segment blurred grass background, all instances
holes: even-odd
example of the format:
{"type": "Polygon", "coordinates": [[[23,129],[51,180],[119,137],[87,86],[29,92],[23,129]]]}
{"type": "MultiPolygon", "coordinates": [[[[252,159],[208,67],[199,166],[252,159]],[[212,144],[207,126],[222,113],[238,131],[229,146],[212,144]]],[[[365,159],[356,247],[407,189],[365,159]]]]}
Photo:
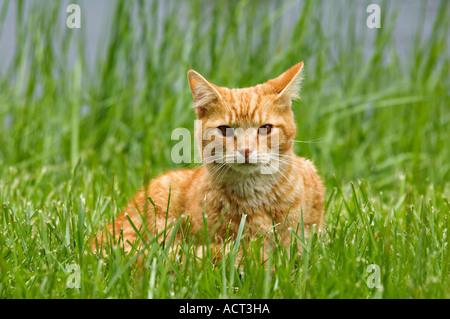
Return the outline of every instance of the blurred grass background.
{"type": "Polygon", "coordinates": [[[67,1],[0,1],[0,35],[13,31],[15,44],[9,64],[0,62],[0,200],[0,297],[234,297],[294,298],[301,297],[450,297],[448,238],[450,178],[450,82],[450,43],[449,26],[450,6],[447,1],[431,1],[436,9],[430,15],[428,2],[421,2],[417,20],[411,22],[406,51],[401,53],[396,44],[396,19],[408,2],[380,1],[382,24],[381,29],[368,29],[365,24],[368,1],[353,2],[309,1],[110,1],[101,13],[113,15],[101,31],[94,58],[87,44],[90,30],[84,18],[87,12],[81,1],[82,29],[68,29],[65,25],[67,1]],[[293,105],[298,127],[296,153],[314,160],[327,185],[327,227],[324,240],[312,241],[300,268],[288,262],[273,275],[252,263],[246,266],[258,281],[236,276],[229,277],[223,268],[200,272],[198,266],[167,266],[165,257],[160,253],[152,270],[141,277],[127,273],[129,256],[109,261],[110,267],[105,270],[94,256],[83,253],[87,241],[100,227],[118,213],[147,178],[178,166],[170,159],[172,130],[180,126],[193,130],[194,111],[185,72],[191,66],[217,85],[233,87],[253,86],[276,76],[298,61],[305,61],[305,76],[300,100],[293,105]],[[384,290],[370,290],[365,283],[365,265],[376,262],[382,269],[384,290]],[[83,281],[81,289],[65,289],[66,264],[81,264],[83,281]],[[241,288],[237,294],[230,293],[233,284],[241,288]],[[9,14],[15,15],[14,25],[7,23],[9,14]],[[423,32],[425,24],[432,30],[427,34],[423,32]]]}

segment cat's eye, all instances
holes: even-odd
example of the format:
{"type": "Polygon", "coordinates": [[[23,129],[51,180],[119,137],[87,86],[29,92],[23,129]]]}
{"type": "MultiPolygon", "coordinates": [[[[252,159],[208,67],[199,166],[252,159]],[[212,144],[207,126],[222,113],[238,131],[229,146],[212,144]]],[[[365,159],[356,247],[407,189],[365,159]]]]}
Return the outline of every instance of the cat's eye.
{"type": "Polygon", "coordinates": [[[261,126],[258,131],[258,134],[261,135],[266,135],[270,134],[272,129],[273,125],[269,124],[264,124],[266,125],[261,126]]]}
{"type": "Polygon", "coordinates": [[[234,132],[232,128],[228,126],[222,125],[223,126],[219,126],[218,129],[222,132],[220,133],[224,136],[233,136],[234,132]]]}

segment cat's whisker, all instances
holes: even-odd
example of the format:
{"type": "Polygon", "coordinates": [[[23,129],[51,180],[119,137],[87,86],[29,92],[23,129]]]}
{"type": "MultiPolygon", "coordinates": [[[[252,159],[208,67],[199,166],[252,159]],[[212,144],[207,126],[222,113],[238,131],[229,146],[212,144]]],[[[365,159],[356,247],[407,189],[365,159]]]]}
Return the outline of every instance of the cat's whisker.
{"type": "Polygon", "coordinates": [[[293,160],[296,161],[292,163],[294,164],[297,164],[297,157],[295,156],[293,156],[285,154],[279,154],[279,156],[285,159],[293,160]]]}
{"type": "Polygon", "coordinates": [[[224,163],[216,163],[217,165],[213,167],[212,166],[211,173],[213,173],[214,174],[220,171],[226,164],[224,163]]]}
{"type": "MultiPolygon", "coordinates": [[[[271,165],[268,166],[276,170],[276,172],[280,174],[292,187],[295,187],[291,180],[284,174],[286,171],[283,172],[283,167],[279,166],[278,167],[274,167],[271,165]]],[[[273,173],[272,175],[274,179],[276,178],[273,173]]]]}
{"type": "Polygon", "coordinates": [[[291,161],[296,159],[295,157],[289,156],[282,154],[268,153],[270,159],[273,160],[278,160],[283,162],[287,164],[295,164],[297,163],[293,161],[291,161]]]}
{"type": "Polygon", "coordinates": [[[233,154],[226,154],[224,158],[226,163],[235,163],[237,159],[237,157],[233,154]]]}
{"type": "MultiPolygon", "coordinates": [[[[291,163],[289,162],[278,159],[277,159],[279,163],[289,165],[291,165],[291,163]]],[[[279,169],[283,169],[285,172],[286,170],[285,166],[281,165],[278,166],[279,169]]],[[[270,166],[276,165],[277,164],[273,161],[271,161],[269,165],[270,166]]]]}
{"type": "Polygon", "coordinates": [[[229,169],[228,165],[225,164],[227,163],[223,163],[223,165],[220,165],[219,169],[216,171],[215,175],[214,182],[220,181],[223,176],[225,176],[226,173],[229,169]]]}
{"type": "Polygon", "coordinates": [[[204,157],[203,162],[207,164],[215,162],[218,160],[219,160],[223,157],[219,156],[211,156],[206,158],[205,159],[204,157]]]}
{"type": "Polygon", "coordinates": [[[195,169],[200,167],[204,164],[202,163],[195,163],[192,168],[195,169]]]}
{"type": "MultiPolygon", "coordinates": [[[[273,161],[275,160],[283,164],[290,165],[295,164],[294,162],[289,159],[284,159],[280,158],[280,154],[272,153],[268,153],[264,154],[261,154],[261,157],[267,157],[269,160],[269,167],[273,167],[273,161]]],[[[281,170],[284,170],[285,173],[286,171],[285,167],[281,166],[277,167],[281,170]]]]}
{"type": "Polygon", "coordinates": [[[323,142],[324,138],[325,137],[320,137],[322,138],[318,138],[311,140],[307,141],[297,140],[292,140],[296,143],[318,143],[323,142]]]}
{"type": "MultiPolygon", "coordinates": [[[[280,155],[284,155],[282,154],[271,154],[269,153],[271,159],[279,161],[281,163],[288,165],[297,165],[297,163],[292,161],[291,158],[291,156],[288,156],[288,159],[282,159],[280,155]]],[[[287,171],[285,167],[281,165],[274,169],[281,174],[280,175],[285,178],[285,180],[289,182],[292,186],[294,186],[292,182],[286,175],[287,171]]],[[[272,161],[269,165],[270,168],[274,168],[272,164],[273,163],[272,161]]]]}
{"type": "Polygon", "coordinates": [[[280,161],[283,161],[285,163],[292,164],[296,164],[296,162],[294,162],[295,158],[285,157],[279,156],[275,156],[277,157],[272,157],[272,159],[276,159],[280,161]]]}

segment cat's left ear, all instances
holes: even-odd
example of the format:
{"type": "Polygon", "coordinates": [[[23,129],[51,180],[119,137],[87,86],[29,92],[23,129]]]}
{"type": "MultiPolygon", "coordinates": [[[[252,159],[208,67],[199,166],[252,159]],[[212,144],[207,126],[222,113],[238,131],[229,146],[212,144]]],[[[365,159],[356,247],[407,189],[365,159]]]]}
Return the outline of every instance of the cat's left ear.
{"type": "Polygon", "coordinates": [[[265,83],[271,88],[272,93],[278,95],[276,101],[281,104],[286,104],[290,105],[292,100],[299,99],[300,85],[302,78],[303,61],[290,68],[282,74],[276,78],[269,81],[265,83]]]}

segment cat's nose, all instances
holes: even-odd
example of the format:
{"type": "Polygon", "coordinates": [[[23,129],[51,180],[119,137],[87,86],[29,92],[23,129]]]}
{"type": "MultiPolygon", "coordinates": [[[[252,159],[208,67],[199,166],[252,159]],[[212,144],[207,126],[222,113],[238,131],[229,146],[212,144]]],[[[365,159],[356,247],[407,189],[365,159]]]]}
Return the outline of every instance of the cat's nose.
{"type": "Polygon", "coordinates": [[[249,156],[251,152],[252,151],[248,148],[242,148],[244,149],[240,149],[239,152],[241,155],[247,159],[248,159],[249,156]]]}

